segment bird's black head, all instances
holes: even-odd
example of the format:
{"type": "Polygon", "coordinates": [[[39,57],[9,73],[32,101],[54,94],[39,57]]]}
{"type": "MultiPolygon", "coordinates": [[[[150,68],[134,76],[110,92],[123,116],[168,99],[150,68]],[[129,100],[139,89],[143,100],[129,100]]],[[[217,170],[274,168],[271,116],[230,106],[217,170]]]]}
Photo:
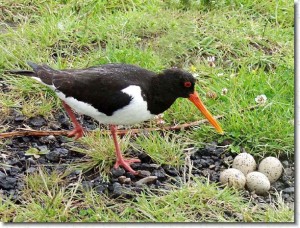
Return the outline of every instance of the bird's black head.
{"type": "Polygon", "coordinates": [[[171,68],[173,69],[168,69],[162,72],[156,79],[156,83],[154,84],[155,88],[154,89],[157,94],[160,93],[160,96],[157,96],[156,101],[156,107],[160,107],[156,111],[160,113],[159,111],[163,111],[170,107],[171,104],[179,97],[188,98],[202,113],[215,128],[218,132],[223,133],[223,131],[221,127],[204,105],[195,89],[195,84],[196,80],[193,75],[185,71],[175,68],[171,68]]]}
{"type": "Polygon", "coordinates": [[[178,97],[188,98],[194,91],[195,87],[195,84],[196,80],[191,73],[182,70],[177,68],[173,68],[165,70],[158,76],[162,78],[161,83],[164,83],[164,86],[165,90],[169,91],[174,95],[178,97]]]}

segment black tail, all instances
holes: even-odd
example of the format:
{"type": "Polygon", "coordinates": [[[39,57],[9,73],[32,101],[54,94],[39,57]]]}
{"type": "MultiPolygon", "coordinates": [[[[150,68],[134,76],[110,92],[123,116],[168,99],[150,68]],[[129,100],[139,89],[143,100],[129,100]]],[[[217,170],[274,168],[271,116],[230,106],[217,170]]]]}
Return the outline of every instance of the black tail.
{"type": "Polygon", "coordinates": [[[5,73],[16,74],[27,76],[33,77],[31,76],[36,76],[35,72],[39,66],[36,64],[32,62],[28,61],[27,63],[33,70],[34,71],[26,70],[11,70],[5,71],[5,73]]]}
{"type": "Polygon", "coordinates": [[[33,71],[25,70],[8,70],[10,71],[5,71],[5,73],[13,74],[17,74],[27,76],[33,77],[31,76],[36,76],[34,72],[33,71]]]}

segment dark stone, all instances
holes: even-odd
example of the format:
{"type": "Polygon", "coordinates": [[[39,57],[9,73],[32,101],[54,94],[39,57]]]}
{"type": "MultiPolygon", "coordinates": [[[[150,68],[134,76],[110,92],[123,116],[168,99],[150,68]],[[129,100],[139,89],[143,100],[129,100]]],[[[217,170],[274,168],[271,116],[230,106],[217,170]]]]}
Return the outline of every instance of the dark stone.
{"type": "Polygon", "coordinates": [[[36,147],[40,150],[38,151],[47,151],[48,149],[46,145],[41,145],[43,146],[38,146],[36,147]]]}
{"type": "Polygon", "coordinates": [[[21,137],[23,141],[23,142],[27,143],[31,141],[30,137],[26,136],[22,136],[24,137],[21,137]]]}
{"type": "Polygon", "coordinates": [[[152,159],[151,158],[150,156],[145,153],[142,153],[138,155],[138,157],[141,161],[143,163],[150,163],[152,159]]]}
{"type": "Polygon", "coordinates": [[[30,124],[35,127],[40,127],[46,125],[46,123],[45,119],[39,116],[37,117],[33,117],[29,119],[29,124],[30,124]]]}
{"type": "Polygon", "coordinates": [[[47,162],[45,158],[45,157],[42,156],[37,159],[38,163],[42,164],[46,164],[47,162]]]}
{"type": "Polygon", "coordinates": [[[67,149],[63,148],[56,148],[55,150],[58,154],[59,152],[60,157],[62,157],[63,158],[68,156],[69,151],[67,149]]]}
{"type": "Polygon", "coordinates": [[[202,159],[197,159],[193,161],[193,165],[197,168],[201,168],[202,167],[201,160],[202,159]]]}
{"type": "Polygon", "coordinates": [[[124,189],[123,189],[121,184],[117,182],[116,182],[114,183],[113,184],[113,193],[118,196],[122,195],[124,189]]]}
{"type": "Polygon", "coordinates": [[[10,175],[11,176],[16,176],[21,172],[19,171],[23,171],[21,170],[26,168],[24,167],[22,167],[22,169],[15,167],[11,167],[8,171],[8,172],[10,175]]]}
{"type": "Polygon", "coordinates": [[[166,179],[167,177],[166,178],[166,174],[164,170],[165,169],[160,168],[162,169],[156,169],[152,171],[151,175],[156,176],[157,176],[158,180],[162,180],[161,181],[166,179]]]}
{"type": "Polygon", "coordinates": [[[205,146],[205,150],[207,150],[209,152],[214,152],[215,151],[217,147],[217,143],[214,142],[210,144],[206,144],[205,146]]]}
{"type": "Polygon", "coordinates": [[[135,170],[141,169],[141,163],[133,163],[129,166],[133,167],[131,168],[135,170]]]}
{"type": "Polygon", "coordinates": [[[31,167],[27,169],[26,172],[27,173],[32,173],[36,171],[36,168],[35,167],[31,167]]]}
{"type": "Polygon", "coordinates": [[[284,175],[282,176],[287,176],[288,177],[293,175],[294,173],[294,171],[290,168],[285,168],[284,171],[284,175]]]}
{"type": "Polygon", "coordinates": [[[138,176],[142,177],[146,177],[151,175],[151,172],[147,170],[139,170],[138,172],[138,176]]]}
{"type": "Polygon", "coordinates": [[[7,189],[5,190],[13,189],[15,188],[17,181],[17,179],[12,177],[7,177],[7,176],[5,177],[0,177],[0,188],[7,189]]]}
{"type": "Polygon", "coordinates": [[[94,184],[90,181],[82,181],[82,185],[85,190],[91,190],[92,189],[94,184]]]}
{"type": "Polygon", "coordinates": [[[179,171],[173,167],[172,167],[168,165],[163,165],[162,168],[164,169],[166,173],[172,176],[178,176],[179,175],[179,171]]]}
{"type": "Polygon", "coordinates": [[[284,193],[294,193],[294,187],[289,187],[282,190],[284,193]]]}
{"type": "Polygon", "coordinates": [[[21,122],[25,120],[25,116],[21,115],[18,115],[13,119],[17,122],[21,122]]]}
{"type": "Polygon", "coordinates": [[[205,168],[210,167],[208,166],[212,163],[208,161],[210,160],[206,160],[205,158],[201,159],[200,160],[199,165],[200,163],[201,167],[205,168]]]}
{"type": "Polygon", "coordinates": [[[146,163],[141,163],[140,165],[140,169],[146,169],[147,170],[152,168],[150,164],[146,163]]]}
{"type": "MultiPolygon", "coordinates": [[[[133,174],[129,172],[126,172],[125,176],[128,178],[132,179],[130,180],[135,180],[136,178],[137,177],[133,174]]],[[[135,170],[136,170],[136,169],[135,168],[135,170]]]]}
{"type": "Polygon", "coordinates": [[[31,157],[27,159],[26,160],[26,164],[27,166],[36,165],[36,161],[32,158],[31,157]]]}
{"type": "Polygon", "coordinates": [[[200,159],[200,155],[198,154],[192,154],[190,157],[191,160],[196,160],[200,159]]]}
{"type": "Polygon", "coordinates": [[[53,162],[58,162],[60,159],[60,153],[56,150],[52,150],[54,151],[49,151],[51,152],[47,153],[45,157],[50,161],[53,162]]]}
{"type": "Polygon", "coordinates": [[[111,172],[114,177],[118,177],[124,175],[125,174],[125,170],[123,168],[119,167],[116,169],[112,168],[111,171],[111,172]]]}
{"type": "Polygon", "coordinates": [[[103,193],[107,188],[108,190],[108,184],[100,184],[96,186],[94,187],[96,188],[94,188],[96,192],[101,193],[103,193]]]}
{"type": "Polygon", "coordinates": [[[224,150],[223,148],[217,148],[213,153],[214,155],[218,156],[225,151],[224,150]]]}
{"type": "Polygon", "coordinates": [[[2,178],[6,176],[5,173],[4,173],[0,171],[0,178],[2,178]]]}
{"type": "Polygon", "coordinates": [[[118,178],[112,178],[111,181],[112,183],[119,182],[121,183],[118,178]]]}

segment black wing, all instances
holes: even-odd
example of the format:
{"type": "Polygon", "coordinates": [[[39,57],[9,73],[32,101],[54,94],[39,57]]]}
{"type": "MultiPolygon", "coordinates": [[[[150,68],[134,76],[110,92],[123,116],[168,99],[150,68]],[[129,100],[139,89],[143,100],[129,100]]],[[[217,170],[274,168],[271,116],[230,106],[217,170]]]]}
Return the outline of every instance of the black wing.
{"type": "Polygon", "coordinates": [[[151,77],[155,75],[155,73],[132,65],[122,64],[108,64],[97,67],[93,67],[77,70],[55,70],[45,65],[38,65],[30,63],[37,77],[39,77],[44,84],[55,86],[57,92],[62,92],[67,97],[72,97],[80,101],[90,104],[99,111],[108,115],[112,115],[114,111],[120,109],[129,104],[132,98],[127,94],[122,92],[121,90],[131,85],[136,85],[141,87],[144,93],[143,96],[147,97],[147,84],[151,83],[151,77]]]}

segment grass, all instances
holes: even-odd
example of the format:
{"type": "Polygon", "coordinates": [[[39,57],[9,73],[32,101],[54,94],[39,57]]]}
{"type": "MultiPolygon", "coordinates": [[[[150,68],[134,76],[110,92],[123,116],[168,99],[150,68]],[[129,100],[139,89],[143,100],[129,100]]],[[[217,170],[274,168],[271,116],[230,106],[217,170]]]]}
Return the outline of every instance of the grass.
{"type": "Polygon", "coordinates": [[[160,134],[159,132],[151,132],[146,135],[141,135],[136,138],[133,147],[138,150],[142,151],[148,154],[152,159],[154,161],[158,164],[165,164],[174,166],[178,168],[184,164],[184,156],[185,158],[184,150],[187,146],[189,141],[184,139],[181,134],[181,136],[169,133],[160,134]]]}
{"type": "MultiPolygon", "coordinates": [[[[198,145],[208,142],[229,139],[233,141],[232,149],[239,153],[240,146],[258,158],[270,155],[294,158],[294,66],[293,37],[294,33],[293,4],[289,1],[224,1],[156,0],[146,1],[140,0],[84,1],[66,0],[54,1],[2,0],[0,11],[0,78],[9,84],[10,92],[0,93],[0,121],[3,122],[10,109],[14,107],[27,117],[41,115],[48,119],[53,119],[53,114],[61,107],[59,99],[50,90],[30,79],[5,75],[1,70],[14,69],[28,69],[26,61],[30,60],[39,63],[46,63],[55,68],[79,68],[111,62],[122,62],[135,64],[157,72],[163,69],[174,66],[181,67],[198,75],[197,90],[208,108],[215,115],[222,114],[226,116],[220,122],[226,134],[221,137],[208,124],[174,135],[169,133],[142,135],[133,140],[125,139],[123,151],[132,147],[145,151],[159,164],[181,165],[185,162],[183,150],[191,143],[198,145]],[[254,99],[261,94],[267,95],[267,103],[251,111],[240,111],[256,104],[254,99]],[[221,94],[224,87],[228,90],[228,94],[221,94]]],[[[228,189],[220,190],[215,186],[196,182],[195,186],[185,186],[181,189],[172,188],[169,192],[162,192],[160,196],[148,194],[137,196],[136,202],[114,202],[93,192],[78,191],[81,182],[68,186],[59,178],[59,174],[40,173],[26,178],[27,189],[24,193],[22,205],[16,204],[9,200],[0,202],[1,221],[156,221],[202,221],[209,222],[238,221],[238,216],[244,221],[293,221],[292,210],[288,209],[280,199],[272,206],[261,208],[244,201],[241,193],[228,189]],[[228,217],[225,211],[238,215],[228,217]],[[181,209],[175,205],[181,205],[181,209]]],[[[113,163],[113,153],[112,140],[96,131],[79,141],[84,147],[81,152],[89,155],[89,159],[80,166],[88,169],[98,165],[105,174],[113,163]]],[[[172,107],[163,114],[167,125],[183,123],[199,120],[202,116],[192,104],[183,99],[178,99],[172,107]]],[[[7,126],[0,126],[0,131],[4,132],[7,126]]],[[[155,121],[149,124],[156,126],[155,121]]]]}
{"type": "Polygon", "coordinates": [[[259,221],[272,222],[293,221],[293,212],[284,204],[279,200],[277,205],[273,204],[269,205],[254,205],[244,200],[240,193],[229,188],[220,189],[215,185],[209,184],[205,180],[201,181],[197,180],[191,185],[187,185],[181,188],[176,188],[173,186],[171,191],[159,191],[157,195],[152,193],[137,195],[134,201],[130,200],[121,201],[117,200],[109,199],[104,195],[100,195],[92,190],[87,192],[82,189],[79,181],[65,186],[57,173],[49,176],[41,169],[39,174],[26,177],[26,186],[24,192],[24,202],[21,204],[15,204],[10,201],[0,202],[0,213],[3,222],[20,222],[24,221],[31,222],[120,222],[225,222],[255,222],[259,221]]]}

